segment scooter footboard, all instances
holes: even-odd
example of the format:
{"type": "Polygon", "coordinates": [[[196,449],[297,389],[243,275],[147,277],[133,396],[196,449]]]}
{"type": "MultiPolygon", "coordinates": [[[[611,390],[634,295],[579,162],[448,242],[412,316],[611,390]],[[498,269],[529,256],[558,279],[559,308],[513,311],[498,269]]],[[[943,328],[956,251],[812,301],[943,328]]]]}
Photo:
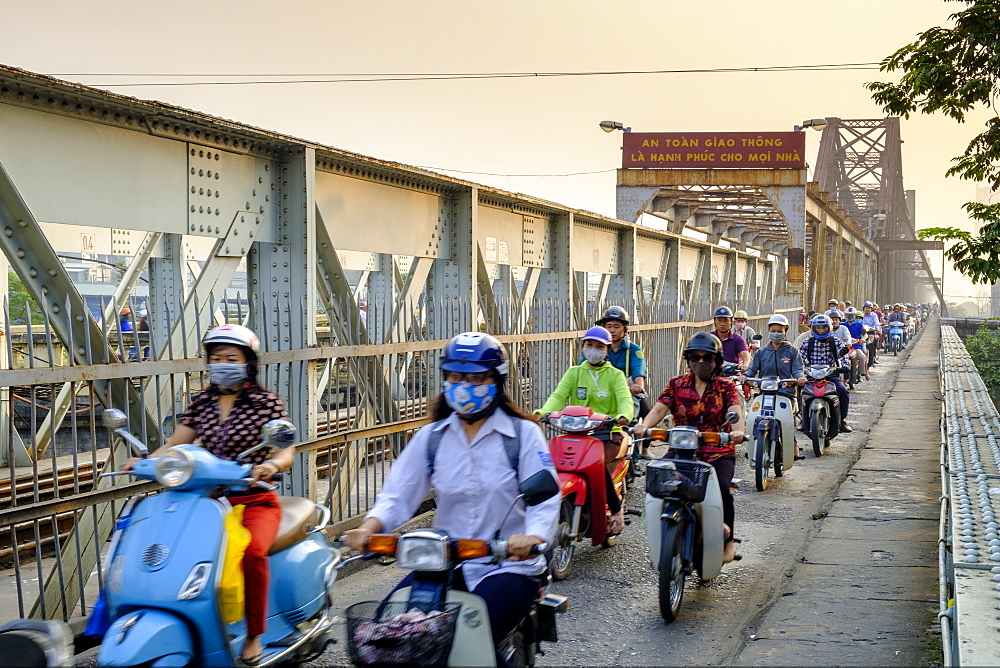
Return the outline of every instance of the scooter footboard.
{"type": "Polygon", "coordinates": [[[705,500],[696,505],[696,510],[702,529],[702,562],[699,571],[702,580],[709,580],[719,575],[723,565],[724,541],[724,534],[721,528],[724,522],[723,515],[722,497],[717,476],[713,467],[710,473],[710,480],[707,486],[705,500]]]}
{"type": "Polygon", "coordinates": [[[155,609],[144,609],[125,614],[113,623],[104,637],[97,659],[98,666],[133,666],[137,665],[166,666],[185,666],[193,660],[194,654],[193,640],[187,625],[181,618],[166,611],[155,609]]]}

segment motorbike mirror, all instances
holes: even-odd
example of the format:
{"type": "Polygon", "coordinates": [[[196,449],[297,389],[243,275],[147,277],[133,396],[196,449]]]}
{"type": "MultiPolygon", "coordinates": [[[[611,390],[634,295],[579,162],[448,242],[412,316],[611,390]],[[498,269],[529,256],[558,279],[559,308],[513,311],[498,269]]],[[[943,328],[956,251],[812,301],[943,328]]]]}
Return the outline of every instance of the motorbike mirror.
{"type": "Polygon", "coordinates": [[[752,337],[752,340],[757,341],[761,341],[763,338],[764,337],[760,334],[756,334],[752,337]]]}
{"type": "Polygon", "coordinates": [[[114,431],[125,429],[128,422],[127,416],[120,410],[108,408],[103,411],[102,420],[105,427],[114,431]]]}
{"type": "Polygon", "coordinates": [[[559,484],[550,472],[546,470],[540,470],[521,483],[518,488],[520,494],[523,498],[526,505],[531,506],[538,505],[558,494],[560,490],[559,484]]]}
{"type": "Polygon", "coordinates": [[[292,422],[286,420],[276,419],[268,422],[264,424],[261,430],[262,438],[262,444],[272,447],[283,449],[293,445],[295,441],[296,428],[292,422]]]}
{"type": "Polygon", "coordinates": [[[734,411],[729,411],[726,416],[726,424],[733,424],[737,423],[739,419],[739,415],[734,411]]]}
{"type": "Polygon", "coordinates": [[[842,357],[847,354],[850,350],[850,348],[846,346],[842,346],[838,351],[838,356],[842,357]]]}

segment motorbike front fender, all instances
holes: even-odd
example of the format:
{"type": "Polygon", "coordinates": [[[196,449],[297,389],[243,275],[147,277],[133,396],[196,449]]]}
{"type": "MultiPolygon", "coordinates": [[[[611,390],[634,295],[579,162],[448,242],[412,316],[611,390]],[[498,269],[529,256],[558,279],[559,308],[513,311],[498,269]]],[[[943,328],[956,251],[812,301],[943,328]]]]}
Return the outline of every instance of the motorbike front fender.
{"type": "Polygon", "coordinates": [[[141,665],[164,666],[184,666],[194,661],[194,643],[187,625],[180,617],[165,611],[154,609],[145,609],[127,613],[113,623],[104,637],[97,658],[98,666],[130,666],[141,665]]]}

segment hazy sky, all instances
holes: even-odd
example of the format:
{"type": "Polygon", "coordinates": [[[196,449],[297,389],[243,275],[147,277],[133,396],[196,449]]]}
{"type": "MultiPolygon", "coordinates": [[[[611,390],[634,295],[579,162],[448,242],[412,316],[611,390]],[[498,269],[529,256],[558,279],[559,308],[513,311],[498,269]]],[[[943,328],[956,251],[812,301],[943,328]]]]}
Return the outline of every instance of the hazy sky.
{"type": "MultiPolygon", "coordinates": [[[[93,85],[156,80],[148,76],[125,79],[100,74],[252,74],[266,80],[287,74],[610,71],[875,62],[965,5],[937,0],[835,0],[824,3],[778,0],[505,1],[415,0],[341,2],[334,0],[268,2],[257,0],[138,2],[61,0],[57,2],[5,3],[0,62],[93,85]]],[[[428,81],[226,86],[167,86],[114,88],[115,92],[158,100],[380,158],[433,168],[511,175],[456,174],[462,178],[612,216],[615,212],[615,168],[620,162],[621,134],[604,134],[596,124],[603,119],[619,120],[637,131],[781,131],[812,117],[873,118],[883,116],[861,84],[886,77],[874,71],[798,73],[670,74],[460,81],[428,81]],[[525,177],[516,175],[559,175],[578,172],[601,172],[582,176],[525,177]]],[[[974,184],[943,177],[950,161],[982,127],[985,112],[963,127],[941,117],[921,117],[902,122],[905,187],[916,190],[917,227],[965,224],[961,203],[975,198],[974,184]]],[[[949,271],[946,294],[973,295],[972,283],[949,271]]],[[[809,131],[807,153],[813,157],[821,135],[809,131]]],[[[932,253],[930,262],[938,268],[941,253],[932,253]]]]}

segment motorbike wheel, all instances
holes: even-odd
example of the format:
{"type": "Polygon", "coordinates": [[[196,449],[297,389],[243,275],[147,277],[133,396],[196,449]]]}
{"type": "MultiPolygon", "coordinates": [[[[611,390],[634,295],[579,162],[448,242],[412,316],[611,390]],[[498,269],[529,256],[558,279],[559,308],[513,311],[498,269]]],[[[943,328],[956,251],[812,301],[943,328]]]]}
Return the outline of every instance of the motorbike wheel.
{"type": "Polygon", "coordinates": [[[662,528],[659,570],[659,600],[660,610],[665,622],[670,623],[676,619],[680,610],[685,584],[685,574],[682,555],[682,546],[681,542],[685,527],[682,523],[665,523],[662,528]]]}
{"type": "Polygon", "coordinates": [[[509,664],[515,668],[530,668],[535,665],[534,658],[534,654],[526,641],[524,633],[519,629],[510,637],[507,654],[509,664]]]}
{"type": "Polygon", "coordinates": [[[898,356],[899,349],[899,345],[898,343],[894,341],[891,345],[892,351],[894,356],[898,356]]]}
{"type": "Polygon", "coordinates": [[[858,381],[858,375],[857,370],[859,365],[856,358],[852,358],[850,369],[848,376],[848,380],[849,390],[853,390],[856,386],[858,381]]]}
{"type": "Polygon", "coordinates": [[[758,432],[755,439],[755,460],[754,465],[756,487],[757,491],[762,492],[767,489],[769,472],[771,463],[771,458],[768,452],[770,445],[770,440],[768,432],[758,432]]]}
{"type": "Polygon", "coordinates": [[[554,580],[561,580],[569,576],[576,541],[569,536],[572,530],[574,514],[578,508],[570,504],[568,500],[564,500],[561,506],[560,515],[560,522],[557,527],[555,544],[553,550],[551,566],[551,573],[554,580]]]}
{"type": "Polygon", "coordinates": [[[810,435],[812,442],[814,454],[817,457],[821,457],[823,453],[824,439],[820,437],[820,417],[818,412],[812,414],[810,429],[810,435]]]}

